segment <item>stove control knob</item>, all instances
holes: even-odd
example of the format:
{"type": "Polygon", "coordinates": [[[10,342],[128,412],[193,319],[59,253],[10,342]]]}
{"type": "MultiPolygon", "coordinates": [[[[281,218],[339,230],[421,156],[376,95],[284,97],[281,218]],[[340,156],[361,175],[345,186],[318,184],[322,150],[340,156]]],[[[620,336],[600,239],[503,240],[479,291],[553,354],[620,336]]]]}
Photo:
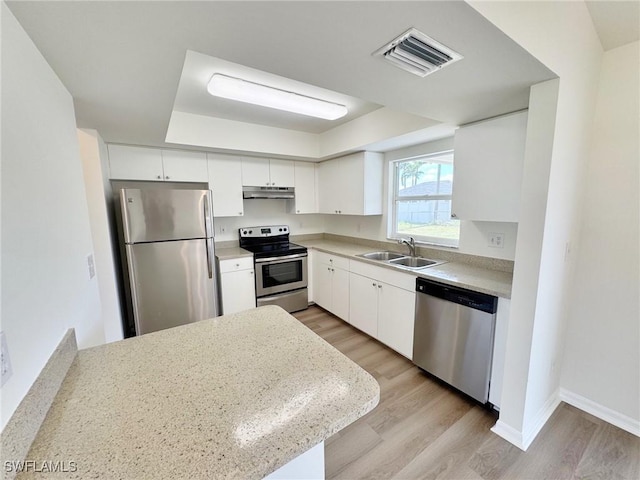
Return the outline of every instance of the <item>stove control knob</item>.
{"type": "Polygon", "coordinates": [[[245,234],[246,236],[247,232],[246,229],[245,231],[244,229],[243,234],[245,234]]]}
{"type": "Polygon", "coordinates": [[[249,234],[252,234],[252,230],[249,230],[249,234]]]}

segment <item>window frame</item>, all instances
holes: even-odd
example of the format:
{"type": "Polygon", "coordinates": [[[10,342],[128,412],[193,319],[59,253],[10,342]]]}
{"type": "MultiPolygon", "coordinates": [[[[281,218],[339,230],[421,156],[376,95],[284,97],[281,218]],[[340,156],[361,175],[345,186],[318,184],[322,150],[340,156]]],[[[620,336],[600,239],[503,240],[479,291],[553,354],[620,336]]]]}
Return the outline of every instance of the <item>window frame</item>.
{"type": "MultiPolygon", "coordinates": [[[[441,162],[431,161],[430,163],[450,164],[453,165],[453,149],[447,149],[442,151],[394,160],[390,161],[390,177],[391,181],[390,190],[390,222],[388,232],[388,238],[396,240],[407,237],[407,235],[398,233],[398,206],[400,201],[415,201],[428,200],[432,201],[443,200],[453,201],[453,194],[445,195],[430,195],[398,196],[400,180],[399,175],[400,170],[398,166],[403,163],[414,161],[424,161],[429,162],[430,158],[442,157],[446,155],[451,157],[451,162],[441,162]]],[[[412,235],[416,243],[432,245],[440,247],[455,248],[459,247],[460,236],[456,239],[432,236],[420,235],[412,235]]],[[[453,181],[455,181],[455,174],[453,181]]]]}

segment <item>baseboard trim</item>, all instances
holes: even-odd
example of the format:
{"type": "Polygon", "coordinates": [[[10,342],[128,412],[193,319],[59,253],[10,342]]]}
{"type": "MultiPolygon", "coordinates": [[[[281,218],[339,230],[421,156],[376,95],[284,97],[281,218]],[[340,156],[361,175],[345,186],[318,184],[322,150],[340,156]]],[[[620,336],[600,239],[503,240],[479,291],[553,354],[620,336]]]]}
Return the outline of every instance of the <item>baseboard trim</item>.
{"type": "Polygon", "coordinates": [[[508,425],[500,420],[499,419],[491,429],[492,432],[501,437],[510,443],[524,451],[526,451],[523,441],[522,432],[508,425]]]}
{"type": "Polygon", "coordinates": [[[549,419],[559,405],[561,401],[558,389],[549,397],[541,409],[539,410],[529,428],[527,428],[523,434],[523,442],[525,446],[525,450],[530,446],[549,419]]]}
{"type": "Polygon", "coordinates": [[[600,419],[626,431],[636,436],[640,437],[640,421],[634,419],[595,402],[568,390],[561,388],[559,394],[561,400],[575,407],[600,419]]]}
{"type": "Polygon", "coordinates": [[[492,432],[498,435],[522,450],[526,451],[549,419],[560,403],[559,391],[557,389],[547,400],[543,406],[536,415],[530,427],[522,431],[516,429],[499,420],[492,428],[492,432]]]}

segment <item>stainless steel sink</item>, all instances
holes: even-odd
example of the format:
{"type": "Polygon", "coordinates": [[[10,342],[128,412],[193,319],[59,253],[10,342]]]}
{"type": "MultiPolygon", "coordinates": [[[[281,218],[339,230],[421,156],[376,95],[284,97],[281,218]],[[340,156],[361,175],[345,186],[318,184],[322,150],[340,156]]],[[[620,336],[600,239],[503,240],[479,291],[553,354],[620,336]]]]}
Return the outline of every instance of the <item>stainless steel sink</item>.
{"type": "Polygon", "coordinates": [[[400,259],[405,257],[405,255],[400,253],[388,251],[377,251],[375,252],[371,252],[359,255],[360,257],[372,260],[385,261],[389,261],[395,259],[400,259]]]}
{"type": "Polygon", "coordinates": [[[409,257],[405,256],[405,257],[394,259],[389,261],[390,264],[404,267],[413,269],[417,269],[432,266],[441,263],[436,261],[419,257],[409,257]]]}
{"type": "Polygon", "coordinates": [[[407,256],[407,255],[401,253],[390,251],[375,251],[357,255],[360,257],[371,260],[379,261],[386,264],[400,268],[416,270],[442,264],[445,261],[439,261],[418,257],[407,256]]]}

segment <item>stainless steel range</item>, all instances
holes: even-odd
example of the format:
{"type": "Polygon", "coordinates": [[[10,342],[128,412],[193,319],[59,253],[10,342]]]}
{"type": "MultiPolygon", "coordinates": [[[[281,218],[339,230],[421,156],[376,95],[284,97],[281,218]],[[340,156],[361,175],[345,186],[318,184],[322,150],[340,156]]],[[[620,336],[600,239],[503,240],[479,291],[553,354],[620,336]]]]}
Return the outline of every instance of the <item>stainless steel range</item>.
{"type": "Polygon", "coordinates": [[[253,252],[256,275],[256,300],[257,306],[270,305],[279,305],[290,313],[308,308],[308,294],[307,287],[308,283],[307,248],[293,243],[289,243],[289,227],[284,224],[274,226],[259,226],[239,228],[240,247],[253,252]]]}

